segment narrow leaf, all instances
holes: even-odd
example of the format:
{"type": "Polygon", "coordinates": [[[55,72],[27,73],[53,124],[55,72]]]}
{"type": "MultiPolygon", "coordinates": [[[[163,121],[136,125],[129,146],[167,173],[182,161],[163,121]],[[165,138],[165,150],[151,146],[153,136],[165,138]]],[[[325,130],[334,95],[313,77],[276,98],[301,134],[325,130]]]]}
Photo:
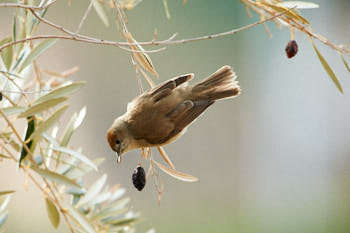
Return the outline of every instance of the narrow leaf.
{"type": "Polygon", "coordinates": [[[68,209],[70,213],[79,223],[88,233],[97,233],[94,228],[84,216],[77,210],[74,207],[70,206],[69,205],[68,209]]]}
{"type": "Polygon", "coordinates": [[[87,157],[81,153],[77,151],[73,150],[63,147],[53,147],[52,149],[55,151],[57,151],[68,154],[74,157],[82,162],[83,162],[88,165],[92,168],[96,170],[98,170],[96,165],[87,157]]]}
{"type": "Polygon", "coordinates": [[[129,10],[133,9],[135,6],[139,4],[142,0],[120,0],[119,3],[121,7],[121,8],[129,10]]]}
{"type": "Polygon", "coordinates": [[[53,90],[52,91],[36,100],[35,103],[39,103],[47,100],[62,97],[71,94],[79,90],[86,82],[73,82],[73,83],[57,88],[53,90]]]}
{"type": "Polygon", "coordinates": [[[55,205],[47,198],[45,198],[46,208],[48,216],[53,227],[57,229],[59,225],[60,221],[60,216],[58,211],[55,205]]]}
{"type": "Polygon", "coordinates": [[[24,107],[18,106],[10,106],[12,107],[7,107],[2,109],[3,113],[7,116],[8,116],[20,113],[24,111],[25,109],[24,107]]]}
{"type": "Polygon", "coordinates": [[[26,117],[31,116],[33,115],[49,109],[63,102],[69,98],[66,97],[61,97],[56,99],[52,99],[39,103],[38,103],[30,107],[25,111],[20,114],[19,117],[26,117]]]}
{"type": "Polygon", "coordinates": [[[32,138],[41,134],[49,129],[54,126],[66,110],[67,110],[68,106],[69,105],[66,105],[59,109],[54,113],[45,121],[40,124],[39,125],[35,132],[33,133],[32,138]]]}
{"type": "Polygon", "coordinates": [[[343,55],[341,55],[341,58],[347,70],[350,72],[350,68],[343,55]]]}
{"type": "Polygon", "coordinates": [[[0,216],[0,229],[4,224],[7,219],[8,215],[8,213],[7,212],[3,212],[5,213],[1,213],[0,216]]]}
{"type": "Polygon", "coordinates": [[[17,37],[17,22],[16,18],[17,20],[16,16],[14,16],[13,21],[13,26],[12,35],[13,41],[16,41],[17,37]]]}
{"type": "Polygon", "coordinates": [[[312,43],[313,47],[323,67],[328,74],[331,79],[339,91],[343,94],[343,91],[341,85],[332,69],[331,68],[328,63],[323,56],[319,51],[315,45],[313,41],[312,43]]]}
{"type": "Polygon", "coordinates": [[[284,1],[286,2],[282,2],[275,4],[278,6],[288,8],[306,9],[320,8],[319,7],[319,5],[315,3],[302,1],[284,1]]]}
{"type": "Polygon", "coordinates": [[[30,168],[43,177],[48,179],[54,182],[62,184],[68,186],[77,188],[81,188],[81,186],[75,182],[75,181],[68,178],[67,177],[54,172],[46,169],[42,169],[37,167],[32,167],[30,168]]]}
{"type": "Polygon", "coordinates": [[[11,195],[6,195],[8,196],[1,197],[0,206],[0,213],[4,211],[7,207],[11,198],[11,195]]]}
{"type": "Polygon", "coordinates": [[[135,51],[138,51],[136,52],[132,52],[132,54],[135,59],[146,71],[151,73],[156,77],[158,77],[158,73],[155,70],[152,62],[150,58],[145,51],[142,46],[138,44],[136,40],[134,39],[130,33],[127,34],[127,39],[129,43],[132,43],[136,45],[130,45],[130,48],[135,51]]]}
{"type": "Polygon", "coordinates": [[[93,184],[91,186],[87,192],[83,197],[78,204],[80,206],[89,202],[98,195],[101,191],[103,187],[104,186],[107,179],[107,175],[105,174],[101,177],[93,184]]]}
{"type": "Polygon", "coordinates": [[[6,191],[2,191],[0,192],[0,196],[5,195],[11,194],[17,191],[12,190],[8,190],[6,191]]]}
{"type": "Polygon", "coordinates": [[[106,27],[110,26],[109,25],[109,22],[104,10],[104,9],[101,3],[97,0],[91,0],[91,4],[92,3],[95,10],[98,15],[106,27]]]}
{"type": "Polygon", "coordinates": [[[170,19],[171,17],[167,2],[167,0],[163,0],[163,4],[165,9],[167,19],[170,19]]]}
{"type": "Polygon", "coordinates": [[[43,41],[32,50],[25,59],[22,64],[20,68],[19,69],[19,73],[36,59],[44,52],[52,46],[57,42],[57,39],[47,39],[43,41]]]}
{"type": "Polygon", "coordinates": [[[164,147],[157,147],[159,152],[160,152],[161,155],[165,162],[174,170],[176,170],[174,166],[169,158],[166,153],[164,149],[162,148],[164,147]]]}
{"type": "MultiPolygon", "coordinates": [[[[10,47],[7,47],[1,51],[1,56],[4,64],[7,70],[10,71],[11,63],[12,63],[13,51],[13,46],[8,46],[10,47]]],[[[11,42],[13,41],[12,38],[13,37],[8,37],[0,41],[0,46],[11,42]]]]}
{"type": "Polygon", "coordinates": [[[173,177],[182,181],[191,182],[199,181],[197,180],[199,179],[191,175],[179,172],[169,168],[153,160],[152,159],[152,163],[153,163],[164,172],[173,177]]]}
{"type": "MultiPolygon", "coordinates": [[[[34,132],[35,130],[35,122],[33,118],[31,116],[27,118],[27,128],[24,141],[30,150],[33,142],[33,140],[29,140],[27,143],[26,141],[29,139],[34,132]]],[[[27,151],[22,145],[21,150],[20,158],[18,164],[20,166],[22,161],[27,155],[27,151]]]]}
{"type": "Polygon", "coordinates": [[[85,116],[86,112],[86,107],[85,107],[77,114],[75,113],[72,117],[67,126],[64,132],[61,142],[61,146],[63,147],[67,146],[74,132],[81,124],[85,116]]]}
{"type": "Polygon", "coordinates": [[[308,20],[307,20],[295,11],[291,10],[288,10],[287,8],[276,5],[271,4],[266,2],[260,2],[263,4],[280,13],[285,12],[285,16],[286,15],[298,21],[299,21],[304,24],[310,24],[308,20]]]}

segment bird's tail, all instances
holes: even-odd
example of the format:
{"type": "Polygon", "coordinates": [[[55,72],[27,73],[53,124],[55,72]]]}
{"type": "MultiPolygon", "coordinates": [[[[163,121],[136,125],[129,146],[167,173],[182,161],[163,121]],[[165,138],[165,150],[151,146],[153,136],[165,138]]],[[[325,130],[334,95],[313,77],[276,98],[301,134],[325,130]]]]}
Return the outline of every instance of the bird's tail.
{"type": "Polygon", "coordinates": [[[207,78],[193,87],[192,92],[197,98],[201,99],[212,100],[216,100],[226,98],[231,98],[237,96],[240,92],[240,88],[236,80],[236,75],[230,66],[224,66],[218,70],[207,78]]]}

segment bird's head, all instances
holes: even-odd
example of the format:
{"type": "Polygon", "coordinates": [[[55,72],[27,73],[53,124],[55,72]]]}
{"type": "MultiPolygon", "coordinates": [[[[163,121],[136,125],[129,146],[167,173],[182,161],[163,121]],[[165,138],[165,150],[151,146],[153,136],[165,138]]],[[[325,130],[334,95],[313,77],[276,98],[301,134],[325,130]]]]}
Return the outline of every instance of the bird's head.
{"type": "Polygon", "coordinates": [[[111,149],[117,153],[117,162],[120,163],[122,154],[123,154],[128,151],[131,150],[130,146],[132,143],[133,138],[131,136],[128,129],[126,124],[121,118],[117,118],[107,132],[107,139],[111,149]]]}

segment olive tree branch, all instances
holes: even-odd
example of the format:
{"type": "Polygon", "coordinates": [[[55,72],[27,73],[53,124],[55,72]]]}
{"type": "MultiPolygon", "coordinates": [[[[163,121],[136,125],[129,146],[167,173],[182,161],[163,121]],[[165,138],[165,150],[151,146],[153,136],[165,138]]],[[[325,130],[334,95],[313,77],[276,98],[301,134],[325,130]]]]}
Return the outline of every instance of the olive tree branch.
{"type": "Polygon", "coordinates": [[[114,41],[105,40],[97,38],[85,36],[80,34],[76,34],[70,31],[59,25],[57,25],[43,18],[36,14],[34,10],[32,10],[34,16],[38,18],[41,22],[45,23],[54,28],[63,32],[69,36],[55,35],[42,35],[30,37],[20,40],[14,41],[7,43],[0,47],[0,52],[5,48],[11,46],[15,44],[22,43],[27,41],[53,38],[67,40],[71,40],[94,44],[109,45],[120,47],[120,46],[143,45],[147,46],[154,45],[171,45],[182,44],[204,40],[207,40],[225,36],[232,35],[272,20],[285,14],[285,12],[280,13],[272,16],[260,21],[235,29],[227,31],[220,33],[186,39],[174,40],[173,39],[177,34],[172,35],[169,39],[157,41],[151,41],[134,43],[114,41]]]}

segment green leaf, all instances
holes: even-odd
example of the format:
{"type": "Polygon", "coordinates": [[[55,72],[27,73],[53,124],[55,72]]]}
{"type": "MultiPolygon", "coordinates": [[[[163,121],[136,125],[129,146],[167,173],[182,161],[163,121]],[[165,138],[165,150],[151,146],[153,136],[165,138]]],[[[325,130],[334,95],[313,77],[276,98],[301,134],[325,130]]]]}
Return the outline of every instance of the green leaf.
{"type": "Polygon", "coordinates": [[[56,151],[68,154],[74,157],[84,163],[88,165],[92,168],[96,170],[96,171],[98,170],[97,167],[88,157],[77,151],[73,150],[63,147],[55,147],[51,148],[55,151],[56,151]]]}
{"type": "Polygon", "coordinates": [[[61,98],[52,99],[36,104],[30,107],[25,111],[20,114],[19,117],[26,117],[31,116],[33,115],[49,109],[63,102],[69,98],[66,97],[59,97],[61,98]]]}
{"type": "Polygon", "coordinates": [[[78,113],[80,114],[74,114],[68,124],[64,132],[61,142],[61,146],[63,147],[67,146],[74,132],[81,124],[86,114],[86,107],[85,107],[78,113]]]}
{"type": "Polygon", "coordinates": [[[153,163],[164,172],[173,177],[182,181],[190,182],[194,182],[198,181],[198,178],[194,177],[194,176],[177,171],[167,167],[162,164],[159,163],[153,160],[152,159],[152,163],[153,163]]]}
{"type": "Polygon", "coordinates": [[[127,209],[126,206],[130,201],[130,198],[123,198],[123,199],[116,201],[108,205],[108,207],[103,209],[94,216],[95,219],[104,219],[115,216],[123,212],[127,209]]]}
{"type": "Polygon", "coordinates": [[[101,191],[105,184],[107,179],[107,175],[105,174],[101,177],[93,184],[91,186],[89,189],[80,201],[79,200],[78,206],[80,206],[89,202],[93,200],[101,191]]]}
{"type": "Polygon", "coordinates": [[[19,69],[19,73],[36,59],[44,52],[48,49],[55,44],[58,39],[47,39],[43,41],[32,50],[25,59],[19,69]]]}
{"type": "Polygon", "coordinates": [[[85,230],[89,233],[97,233],[94,228],[85,217],[77,210],[74,207],[70,206],[69,205],[68,209],[70,213],[79,223],[83,228],[85,230]]]}
{"type": "Polygon", "coordinates": [[[20,106],[10,106],[12,107],[7,107],[2,109],[3,113],[7,116],[8,116],[21,113],[22,112],[26,109],[25,108],[20,106]]]}
{"type": "Polygon", "coordinates": [[[16,16],[14,16],[13,21],[13,31],[12,35],[13,41],[16,41],[17,37],[17,22],[16,18],[17,20],[16,16]]]}
{"type": "MultiPolygon", "coordinates": [[[[35,122],[33,118],[31,116],[27,118],[27,128],[25,137],[24,142],[26,142],[31,136],[34,132],[35,130],[35,122]]],[[[20,158],[18,164],[20,166],[22,161],[27,155],[27,151],[22,145],[21,150],[20,158]]],[[[26,145],[30,150],[33,142],[33,140],[29,140],[26,144],[26,145]]]]}
{"type": "Polygon", "coordinates": [[[27,11],[26,20],[25,19],[26,25],[25,24],[26,28],[27,36],[29,36],[31,34],[33,27],[35,17],[34,16],[30,11],[27,11]]]}
{"type": "Polygon", "coordinates": [[[48,216],[53,227],[57,229],[59,225],[60,221],[60,216],[58,211],[55,205],[47,198],[45,198],[46,208],[48,216]]]}
{"type": "Polygon", "coordinates": [[[1,152],[0,154],[0,158],[7,159],[11,159],[11,157],[3,154],[1,152]]]}
{"type": "Polygon", "coordinates": [[[36,100],[35,103],[39,103],[47,100],[57,98],[71,94],[77,91],[83,86],[87,83],[85,82],[74,82],[65,86],[60,87],[53,90],[52,91],[36,100]]]}
{"type": "MultiPolygon", "coordinates": [[[[8,46],[10,47],[7,47],[1,51],[1,56],[4,64],[7,70],[10,71],[11,63],[12,63],[13,53],[13,46],[8,46]]],[[[7,37],[1,41],[0,42],[0,46],[1,46],[8,43],[13,42],[12,37],[7,37]]]]}
{"type": "Polygon", "coordinates": [[[0,196],[5,195],[11,194],[17,191],[12,190],[8,190],[6,191],[0,191],[0,196]]]}
{"type": "Polygon", "coordinates": [[[32,166],[31,169],[43,177],[48,179],[54,182],[62,184],[71,187],[80,188],[82,187],[73,180],[68,178],[67,177],[54,172],[46,169],[42,169],[37,167],[32,166]]]}
{"type": "Polygon", "coordinates": [[[347,70],[350,72],[350,68],[343,55],[341,55],[341,58],[347,70]]]}
{"type": "MultiPolygon", "coordinates": [[[[18,38],[16,39],[21,40],[25,38],[26,38],[26,30],[25,23],[21,16],[19,16],[19,29],[18,38]]],[[[17,49],[17,53],[20,53],[25,43],[20,43],[16,45],[17,49]]],[[[24,9],[20,9],[20,11],[22,10],[24,9]]]]}
{"type": "Polygon", "coordinates": [[[331,68],[323,56],[319,51],[315,45],[313,41],[312,40],[312,44],[315,51],[323,67],[328,74],[331,79],[339,91],[343,94],[343,91],[341,85],[332,69],[331,68]]]}
{"type": "Polygon", "coordinates": [[[37,129],[36,130],[32,135],[31,138],[32,138],[41,134],[49,129],[54,126],[63,114],[67,109],[70,106],[66,105],[59,109],[54,113],[45,121],[39,124],[37,129]]]}
{"type": "MultiPolygon", "coordinates": [[[[79,169],[77,168],[71,169],[65,173],[66,176],[75,179],[85,175],[86,174],[91,171],[94,170],[91,166],[86,165],[85,163],[81,163],[80,165],[79,163],[79,169]]],[[[98,167],[105,159],[101,157],[102,158],[98,158],[94,160],[93,159],[93,163],[98,167]]]]}
{"type": "Polygon", "coordinates": [[[305,9],[310,9],[319,8],[319,5],[315,3],[302,1],[284,1],[286,2],[282,2],[275,4],[278,6],[288,8],[305,9]]]}
{"type": "Polygon", "coordinates": [[[163,4],[165,9],[167,19],[170,19],[171,17],[167,2],[167,0],[163,0],[163,4]]]}
{"type": "Polygon", "coordinates": [[[0,229],[4,224],[7,219],[8,215],[8,214],[9,213],[5,212],[1,214],[0,215],[0,229]]]}
{"type": "Polygon", "coordinates": [[[0,206],[0,213],[4,211],[6,209],[11,198],[11,195],[8,195],[1,197],[0,206]]]}
{"type": "Polygon", "coordinates": [[[106,27],[110,26],[109,25],[109,22],[104,10],[104,9],[101,3],[97,0],[91,0],[91,2],[96,12],[106,27]]]}

